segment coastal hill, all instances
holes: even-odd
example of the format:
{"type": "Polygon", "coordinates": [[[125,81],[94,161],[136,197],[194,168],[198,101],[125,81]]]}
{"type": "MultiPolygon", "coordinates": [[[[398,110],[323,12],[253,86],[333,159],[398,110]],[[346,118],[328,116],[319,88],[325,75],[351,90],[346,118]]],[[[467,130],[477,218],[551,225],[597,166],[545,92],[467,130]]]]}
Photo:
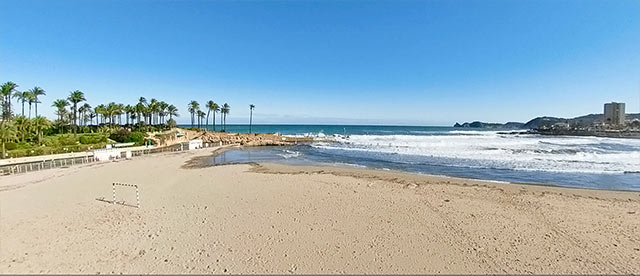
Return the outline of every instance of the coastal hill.
{"type": "Polygon", "coordinates": [[[459,128],[482,128],[503,129],[521,129],[525,125],[524,123],[516,122],[508,122],[503,124],[499,123],[489,123],[477,121],[475,121],[470,123],[466,122],[462,124],[457,123],[453,126],[459,128]]]}
{"type": "MultiPolygon", "coordinates": [[[[453,127],[464,128],[477,128],[500,129],[535,129],[544,126],[551,126],[557,123],[568,123],[572,125],[582,125],[587,126],[603,120],[604,114],[600,113],[601,114],[590,114],[572,118],[563,118],[546,116],[534,118],[526,123],[510,122],[502,124],[500,123],[488,123],[477,121],[470,123],[466,122],[462,124],[456,123],[453,127]]],[[[640,113],[630,113],[626,115],[627,119],[633,120],[634,119],[640,119],[640,113]]]]}

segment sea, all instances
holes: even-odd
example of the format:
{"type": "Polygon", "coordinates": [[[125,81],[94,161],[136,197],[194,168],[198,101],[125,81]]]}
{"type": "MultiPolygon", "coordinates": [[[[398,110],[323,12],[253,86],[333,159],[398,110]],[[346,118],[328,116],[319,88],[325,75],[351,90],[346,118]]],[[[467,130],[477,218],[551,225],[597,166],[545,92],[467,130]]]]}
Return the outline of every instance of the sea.
{"type": "MultiPolygon", "coordinates": [[[[313,137],[312,142],[283,147],[254,147],[228,151],[209,159],[210,164],[225,164],[255,162],[267,162],[297,165],[317,165],[348,166],[386,170],[396,170],[416,173],[497,181],[595,189],[640,191],[640,139],[605,138],[601,137],[546,136],[533,134],[514,134],[506,130],[472,130],[465,128],[426,126],[376,126],[354,125],[252,125],[252,131],[259,133],[279,133],[286,136],[313,137]]],[[[227,132],[249,132],[249,125],[226,125],[227,132]]]]}

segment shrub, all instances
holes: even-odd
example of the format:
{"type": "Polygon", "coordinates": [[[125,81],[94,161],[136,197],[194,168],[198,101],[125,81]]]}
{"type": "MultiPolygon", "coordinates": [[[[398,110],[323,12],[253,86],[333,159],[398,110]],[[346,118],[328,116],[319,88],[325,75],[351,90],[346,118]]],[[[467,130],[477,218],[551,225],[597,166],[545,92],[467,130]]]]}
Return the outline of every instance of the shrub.
{"type": "Polygon", "coordinates": [[[30,152],[30,150],[24,149],[16,149],[18,150],[13,150],[9,152],[8,153],[8,157],[15,158],[19,157],[23,157],[27,156],[28,152],[30,152]]]}
{"type": "Polygon", "coordinates": [[[120,143],[126,143],[133,142],[137,145],[141,145],[144,143],[146,135],[144,133],[136,131],[132,132],[129,131],[125,129],[122,129],[110,135],[110,139],[120,143]]]}
{"type": "Polygon", "coordinates": [[[80,126],[78,129],[78,133],[90,133],[92,132],[90,128],[87,126],[80,126]]]}
{"type": "Polygon", "coordinates": [[[14,150],[18,148],[18,144],[14,142],[9,142],[5,143],[5,146],[6,150],[14,150]]]}
{"type": "Polygon", "coordinates": [[[33,152],[30,151],[29,154],[30,156],[41,155],[50,154],[51,152],[51,150],[47,148],[41,147],[37,147],[32,150],[33,152]]]}
{"type": "Polygon", "coordinates": [[[57,136],[45,136],[43,139],[42,143],[47,146],[53,147],[58,146],[60,146],[60,144],[57,136]]]}
{"type": "Polygon", "coordinates": [[[34,145],[32,143],[26,142],[21,142],[17,143],[17,149],[29,149],[33,148],[34,145]]]}
{"type": "Polygon", "coordinates": [[[116,132],[112,133],[109,137],[111,139],[117,142],[121,143],[125,142],[130,133],[131,132],[125,129],[121,129],[116,132]]]}
{"type": "Polygon", "coordinates": [[[61,145],[73,145],[77,144],[78,141],[76,136],[74,135],[60,135],[59,137],[58,135],[58,140],[61,145]]]}
{"type": "Polygon", "coordinates": [[[143,145],[143,144],[145,140],[145,134],[141,132],[131,132],[128,137],[127,136],[126,142],[135,142],[136,145],[143,145]]]}
{"type": "Polygon", "coordinates": [[[86,134],[79,137],[79,139],[80,143],[85,145],[90,144],[95,144],[105,142],[107,141],[107,136],[103,134],[86,134]]]}

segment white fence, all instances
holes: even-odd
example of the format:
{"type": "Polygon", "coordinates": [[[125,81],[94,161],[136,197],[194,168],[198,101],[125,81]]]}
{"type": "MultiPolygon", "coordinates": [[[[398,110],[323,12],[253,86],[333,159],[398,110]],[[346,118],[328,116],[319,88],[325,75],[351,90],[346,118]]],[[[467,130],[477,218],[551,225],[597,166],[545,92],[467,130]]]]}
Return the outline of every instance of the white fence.
{"type": "MultiPolygon", "coordinates": [[[[94,150],[93,154],[89,154],[79,157],[72,157],[54,158],[46,160],[33,161],[19,162],[15,162],[11,164],[0,165],[0,176],[14,174],[57,168],[62,168],[96,162],[125,158],[138,157],[152,154],[168,152],[177,152],[190,150],[189,143],[185,142],[169,146],[161,147],[153,147],[131,150],[127,150],[127,148],[113,149],[104,149],[94,150]]],[[[218,143],[210,144],[200,144],[200,148],[218,146],[218,143]]]]}

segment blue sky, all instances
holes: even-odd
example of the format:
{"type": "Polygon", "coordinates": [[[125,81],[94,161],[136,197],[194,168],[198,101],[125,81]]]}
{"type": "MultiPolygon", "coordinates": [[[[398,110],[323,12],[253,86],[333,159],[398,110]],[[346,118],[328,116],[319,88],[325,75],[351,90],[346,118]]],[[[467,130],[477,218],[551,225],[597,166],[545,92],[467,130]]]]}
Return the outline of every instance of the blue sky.
{"type": "Polygon", "coordinates": [[[246,123],[249,103],[256,104],[254,123],[315,123],[448,125],[458,121],[524,121],[543,115],[570,117],[602,111],[602,103],[610,101],[627,102],[627,112],[640,112],[640,1],[539,0],[497,1],[488,0],[438,1],[100,1],[4,1],[0,2],[0,82],[14,81],[24,90],[38,85],[48,91],[39,110],[53,119],[52,101],[76,89],[83,91],[92,105],[111,101],[133,103],[141,96],[167,101],[180,108],[179,124],[190,121],[185,107],[190,100],[228,102],[232,108],[228,123],[246,123]]]}

